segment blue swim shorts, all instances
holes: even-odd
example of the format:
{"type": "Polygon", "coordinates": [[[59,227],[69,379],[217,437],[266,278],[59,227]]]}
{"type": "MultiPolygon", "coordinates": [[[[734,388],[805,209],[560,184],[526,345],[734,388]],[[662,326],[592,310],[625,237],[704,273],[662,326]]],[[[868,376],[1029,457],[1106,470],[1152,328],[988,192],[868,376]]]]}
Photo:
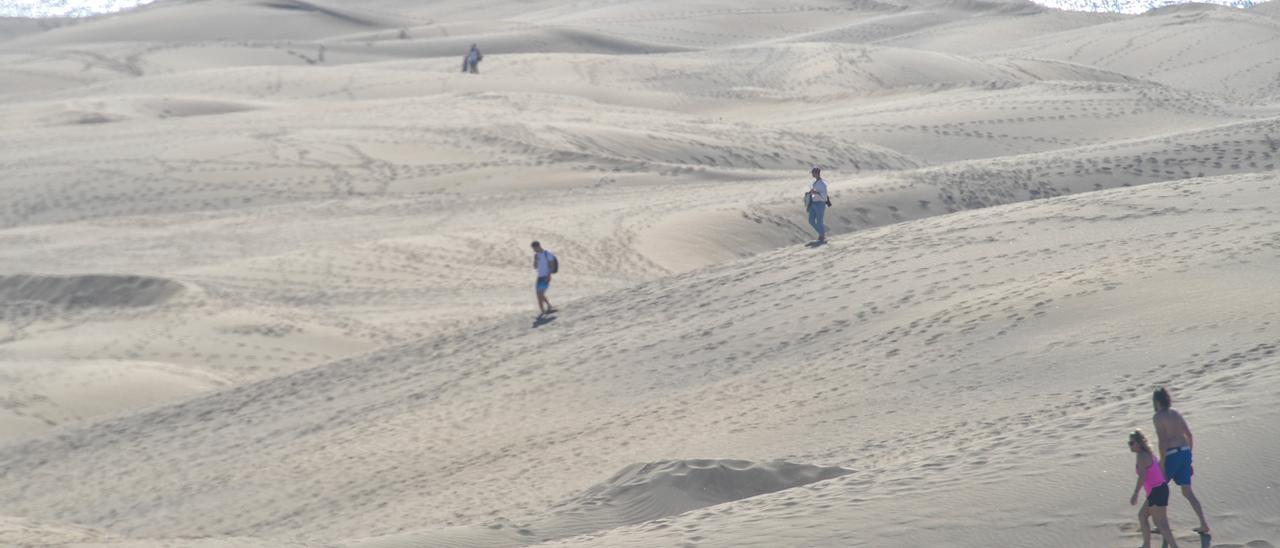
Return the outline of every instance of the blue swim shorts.
{"type": "Polygon", "coordinates": [[[548,288],[551,280],[551,276],[546,276],[544,277],[538,277],[535,286],[536,291],[540,294],[545,292],[548,288]]]}
{"type": "Polygon", "coordinates": [[[1167,452],[1164,462],[1166,478],[1174,482],[1178,485],[1190,485],[1193,473],[1192,458],[1192,452],[1188,449],[1178,449],[1167,452]]]}

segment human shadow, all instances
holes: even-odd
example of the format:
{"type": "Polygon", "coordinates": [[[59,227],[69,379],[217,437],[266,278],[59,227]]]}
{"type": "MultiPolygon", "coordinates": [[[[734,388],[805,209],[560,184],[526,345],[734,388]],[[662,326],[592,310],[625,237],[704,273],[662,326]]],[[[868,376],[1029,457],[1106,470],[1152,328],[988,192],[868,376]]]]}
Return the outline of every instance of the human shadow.
{"type": "MultiPolygon", "coordinates": [[[[1211,548],[1212,534],[1205,534],[1197,532],[1200,542],[1200,548],[1211,548]]],[[[1161,544],[1161,548],[1169,548],[1169,544],[1166,540],[1162,539],[1161,544]]]]}
{"type": "Polygon", "coordinates": [[[539,314],[534,320],[531,327],[533,328],[537,328],[555,321],[556,317],[554,313],[548,314],[539,314]]]}

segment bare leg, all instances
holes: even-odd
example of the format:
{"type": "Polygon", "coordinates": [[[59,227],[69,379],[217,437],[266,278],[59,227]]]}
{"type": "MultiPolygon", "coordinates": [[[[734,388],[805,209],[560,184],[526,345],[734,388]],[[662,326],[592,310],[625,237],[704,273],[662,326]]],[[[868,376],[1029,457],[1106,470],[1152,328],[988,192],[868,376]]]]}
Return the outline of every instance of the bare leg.
{"type": "Polygon", "coordinates": [[[1138,520],[1143,539],[1143,548],[1151,548],[1151,532],[1149,520],[1150,511],[1148,503],[1144,502],[1143,505],[1138,514],[1138,520]]]}
{"type": "Polygon", "coordinates": [[[540,313],[545,313],[545,309],[544,304],[545,298],[543,294],[539,293],[535,296],[537,296],[537,301],[540,313]]]}
{"type": "Polygon", "coordinates": [[[1151,513],[1158,528],[1165,541],[1170,548],[1177,548],[1177,543],[1168,521],[1167,516],[1167,507],[1152,507],[1151,513]]]}
{"type": "Polygon", "coordinates": [[[1179,486],[1183,495],[1188,501],[1195,512],[1200,522],[1200,526],[1196,531],[1203,534],[1209,534],[1209,527],[1206,520],[1200,503],[1192,490],[1191,485],[1179,486]]]}

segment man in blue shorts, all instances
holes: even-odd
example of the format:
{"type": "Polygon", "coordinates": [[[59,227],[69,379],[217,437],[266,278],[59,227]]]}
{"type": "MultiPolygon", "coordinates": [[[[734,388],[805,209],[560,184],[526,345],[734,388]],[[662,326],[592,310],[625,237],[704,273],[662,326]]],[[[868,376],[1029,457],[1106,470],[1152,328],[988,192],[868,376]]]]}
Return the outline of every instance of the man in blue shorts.
{"type": "Polygon", "coordinates": [[[535,287],[540,313],[545,315],[556,312],[547,298],[545,294],[549,287],[552,275],[558,270],[558,262],[555,256],[549,250],[544,250],[538,241],[533,241],[531,246],[535,254],[533,265],[538,274],[535,287]]]}
{"type": "Polygon", "coordinates": [[[814,179],[805,198],[805,203],[810,224],[815,230],[818,236],[817,243],[826,243],[825,235],[826,231],[824,220],[826,208],[831,205],[826,182],[821,178],[821,169],[815,165],[811,170],[811,175],[814,179]]]}
{"type": "Polygon", "coordinates": [[[1200,503],[1192,490],[1191,481],[1193,474],[1192,457],[1193,437],[1188,424],[1180,414],[1171,408],[1171,398],[1167,390],[1162,387],[1153,392],[1153,405],[1156,411],[1153,420],[1159,441],[1159,450],[1162,457],[1161,463],[1165,478],[1177,484],[1197,515],[1200,525],[1195,531],[1200,534],[1207,536],[1210,530],[1200,503]]]}

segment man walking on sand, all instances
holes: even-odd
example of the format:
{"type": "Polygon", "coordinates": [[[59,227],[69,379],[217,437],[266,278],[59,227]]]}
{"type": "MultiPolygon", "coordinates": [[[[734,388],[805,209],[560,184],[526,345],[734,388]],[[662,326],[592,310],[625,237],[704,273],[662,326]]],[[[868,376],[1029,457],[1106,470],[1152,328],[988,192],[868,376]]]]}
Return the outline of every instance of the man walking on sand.
{"type": "Polygon", "coordinates": [[[1166,388],[1162,387],[1153,392],[1153,405],[1156,411],[1153,420],[1159,441],[1159,450],[1162,457],[1161,466],[1164,472],[1164,477],[1176,483],[1198,517],[1200,525],[1195,531],[1204,536],[1209,536],[1210,530],[1200,503],[1192,490],[1191,481],[1193,473],[1192,461],[1193,437],[1188,424],[1179,413],[1171,408],[1171,398],[1166,388]]]}
{"type": "Polygon", "coordinates": [[[535,288],[540,313],[544,315],[556,312],[547,298],[545,294],[550,284],[552,275],[558,271],[558,260],[551,252],[542,248],[540,242],[534,240],[531,245],[535,255],[533,265],[538,277],[536,281],[535,288]]]}
{"type": "Polygon", "coordinates": [[[826,243],[824,222],[825,210],[830,204],[826,182],[821,177],[821,169],[816,166],[810,170],[814,180],[811,184],[805,200],[810,225],[814,228],[818,236],[817,243],[826,243]]]}

